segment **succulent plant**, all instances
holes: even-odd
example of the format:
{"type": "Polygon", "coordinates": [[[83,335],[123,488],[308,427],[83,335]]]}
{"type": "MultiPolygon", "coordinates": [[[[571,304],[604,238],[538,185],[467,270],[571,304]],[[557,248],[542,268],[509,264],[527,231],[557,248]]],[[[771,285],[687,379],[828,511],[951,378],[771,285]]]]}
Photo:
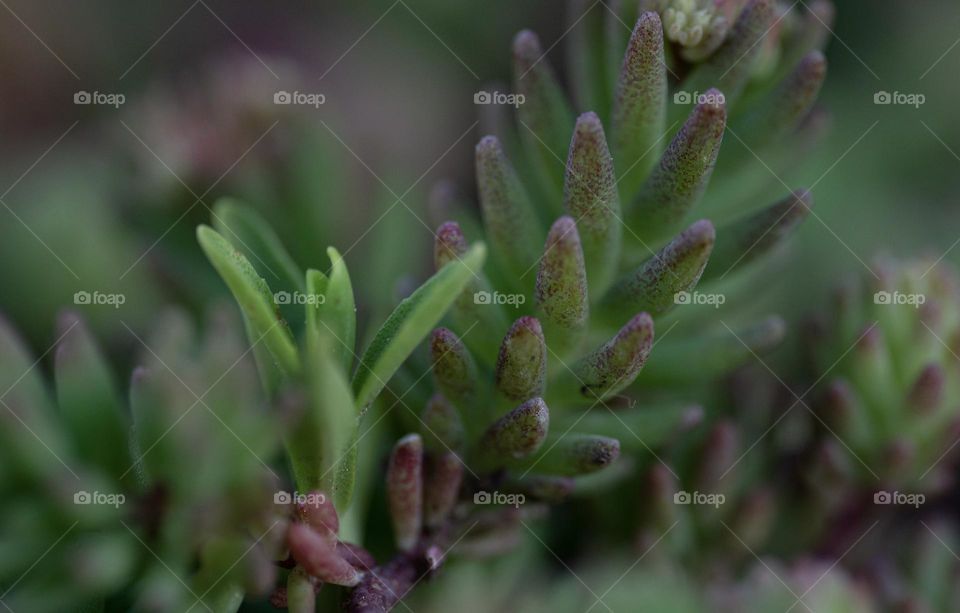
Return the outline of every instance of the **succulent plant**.
{"type": "MultiPolygon", "coordinates": [[[[747,142],[768,144],[796,129],[810,111],[826,70],[815,40],[782,40],[784,61],[793,61],[777,78],[754,71],[775,14],[774,2],[756,0],[735,12],[728,32],[719,15],[705,36],[721,31],[719,45],[699,58],[667,56],[660,15],[650,11],[641,13],[628,37],[621,36],[620,14],[597,12],[610,20],[600,40],[589,15],[574,29],[575,89],[580,106],[594,109],[576,117],[534,33],[524,30],[513,41],[515,93],[523,97],[516,110],[517,131],[482,138],[476,148],[476,173],[484,239],[490,248],[490,265],[474,273],[451,308],[448,328],[435,329],[431,346],[435,391],[423,417],[432,436],[443,432],[442,447],[460,452],[477,477],[507,468],[507,480],[535,475],[551,479],[576,477],[608,464],[625,444],[643,458],[692,417],[690,389],[709,384],[756,353],[774,346],[784,335],[783,323],[775,317],[731,328],[712,314],[736,290],[727,276],[780,244],[810,211],[811,195],[801,189],[759,212],[752,206],[718,216],[726,223],[715,231],[710,206],[699,206],[710,182],[726,131],[742,131],[747,142]],[[442,413],[451,424],[436,429],[429,418],[442,413]],[[641,407],[623,408],[626,394],[640,400],[641,407]],[[583,461],[561,460],[556,454],[584,454],[583,461]],[[654,351],[654,324],[665,324],[654,351]],[[520,143],[521,150],[509,155],[505,143],[520,143]],[[681,114],[689,102],[696,102],[685,121],[681,114]],[[667,75],[686,74],[677,84],[667,75]]],[[[465,256],[470,245],[466,230],[477,226],[468,217],[464,226],[446,221],[436,230],[435,261],[438,269],[465,256]]],[[[676,23],[694,3],[676,2],[660,9],[676,23]]],[[[447,189],[435,210],[454,210],[447,189]]]]}
{"type": "Polygon", "coordinates": [[[815,474],[833,475],[834,483],[850,482],[889,496],[939,493],[954,482],[955,446],[960,426],[960,391],[958,387],[956,346],[960,323],[957,313],[960,285],[954,272],[945,264],[921,259],[913,261],[880,260],[874,267],[878,278],[862,283],[851,282],[838,292],[831,315],[820,318],[811,342],[821,386],[820,411],[825,421],[815,474]]]}

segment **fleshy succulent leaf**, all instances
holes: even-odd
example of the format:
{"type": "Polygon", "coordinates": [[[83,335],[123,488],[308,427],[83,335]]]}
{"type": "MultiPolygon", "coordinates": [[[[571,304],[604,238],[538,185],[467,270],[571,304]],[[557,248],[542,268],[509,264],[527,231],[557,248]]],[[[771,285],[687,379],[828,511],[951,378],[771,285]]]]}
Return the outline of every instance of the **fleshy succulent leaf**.
{"type": "Polygon", "coordinates": [[[404,551],[411,551],[418,542],[423,519],[422,505],[423,491],[423,444],[419,435],[411,434],[399,440],[395,446],[391,455],[387,472],[387,492],[395,539],[398,548],[404,551]]]}
{"type": "Polygon", "coordinates": [[[499,419],[488,429],[479,442],[479,449],[483,459],[482,463],[488,466],[501,466],[509,460],[523,458],[537,451],[547,436],[549,425],[549,410],[542,398],[536,397],[525,402],[499,419]]]}
{"type": "MultiPolygon", "coordinates": [[[[633,241],[645,244],[656,243],[679,228],[687,214],[700,199],[708,184],[714,168],[726,125],[726,108],[721,93],[712,88],[694,109],[684,125],[665,151],[658,165],[642,186],[639,195],[626,206],[626,222],[637,233],[633,241]]],[[[628,239],[634,235],[628,234],[628,239]]]]}
{"type": "Polygon", "coordinates": [[[462,258],[446,265],[400,304],[391,314],[377,333],[362,358],[353,382],[358,410],[364,411],[376,397],[403,362],[437,323],[464,288],[476,270],[481,270],[486,254],[486,248],[481,242],[472,247],[462,258]]]}
{"type": "Polygon", "coordinates": [[[337,553],[336,548],[332,545],[321,535],[305,524],[296,522],[290,525],[288,539],[291,554],[294,558],[307,572],[323,581],[336,585],[351,586],[356,585],[361,579],[360,573],[346,560],[337,553]]]}
{"type": "Polygon", "coordinates": [[[589,315],[589,305],[586,270],[577,225],[571,217],[564,216],[556,221],[548,234],[543,257],[541,258],[536,280],[535,298],[545,326],[545,337],[557,353],[563,354],[577,343],[585,330],[589,315]]]}
{"type": "Polygon", "coordinates": [[[614,157],[620,177],[619,182],[621,197],[628,202],[635,196],[643,182],[656,163],[659,148],[657,144],[663,136],[666,125],[667,83],[663,41],[663,31],[659,15],[654,12],[646,12],[641,15],[631,35],[621,69],[614,99],[612,117],[612,134],[614,157]]]}
{"type": "Polygon", "coordinates": [[[654,322],[647,313],[640,313],[625,324],[614,337],[593,352],[583,357],[570,369],[560,375],[555,390],[551,388],[551,398],[564,399],[578,399],[582,402],[598,403],[611,397],[633,382],[643,367],[652,348],[654,336],[654,322]]]}
{"type": "Polygon", "coordinates": [[[622,236],[621,209],[613,163],[599,118],[593,113],[585,113],[577,119],[568,156],[564,187],[564,197],[565,209],[575,222],[579,233],[591,292],[595,295],[603,291],[608,285],[615,271],[620,255],[622,236]]]}
{"type": "Polygon", "coordinates": [[[687,291],[695,287],[711,255],[715,239],[715,231],[710,221],[700,220],[685,230],[634,272],[618,281],[603,298],[600,305],[602,313],[609,319],[621,321],[640,311],[645,311],[655,316],[665,312],[674,306],[676,293],[687,291]]]}
{"type": "Polygon", "coordinates": [[[463,475],[463,462],[455,453],[444,452],[428,457],[425,469],[424,510],[424,523],[426,527],[434,529],[440,526],[446,521],[456,504],[463,475]]]}
{"type": "Polygon", "coordinates": [[[313,491],[294,502],[297,517],[333,545],[337,544],[337,537],[340,527],[339,516],[332,500],[323,491],[313,491]]]}
{"type": "Polygon", "coordinates": [[[541,325],[536,318],[524,316],[514,322],[503,341],[498,358],[495,376],[497,389],[509,400],[521,402],[530,398],[543,395],[546,383],[547,350],[541,325]]]}

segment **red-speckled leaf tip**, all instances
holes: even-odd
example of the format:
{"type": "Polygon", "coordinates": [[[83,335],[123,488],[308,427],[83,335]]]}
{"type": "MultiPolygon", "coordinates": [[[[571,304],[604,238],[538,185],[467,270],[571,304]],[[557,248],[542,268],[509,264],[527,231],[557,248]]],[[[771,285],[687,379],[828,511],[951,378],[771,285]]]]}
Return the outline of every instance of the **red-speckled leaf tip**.
{"type": "Polygon", "coordinates": [[[537,303],[547,321],[563,330],[571,330],[583,327],[588,319],[589,305],[584,257],[577,226],[572,217],[564,216],[557,220],[550,229],[537,274],[535,290],[537,303]]]}
{"type": "Polygon", "coordinates": [[[508,332],[501,346],[495,370],[496,387],[508,398],[516,401],[523,401],[535,396],[542,396],[546,382],[546,347],[542,327],[535,317],[525,316],[516,320],[508,332]]]}
{"type": "Polygon", "coordinates": [[[468,246],[466,240],[459,226],[456,222],[449,221],[442,224],[437,230],[434,251],[434,256],[435,268],[438,270],[450,261],[458,259],[467,252],[468,246]]]}
{"type": "Polygon", "coordinates": [[[481,448],[492,460],[524,457],[536,451],[544,441],[549,427],[549,410],[542,398],[537,397],[527,401],[501,418],[487,430],[482,439],[481,448]]]}

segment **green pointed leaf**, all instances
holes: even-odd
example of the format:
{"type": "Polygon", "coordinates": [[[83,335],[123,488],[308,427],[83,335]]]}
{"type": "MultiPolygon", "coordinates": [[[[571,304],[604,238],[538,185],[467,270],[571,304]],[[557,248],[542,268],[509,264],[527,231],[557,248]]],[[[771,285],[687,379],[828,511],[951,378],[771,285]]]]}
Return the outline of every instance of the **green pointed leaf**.
{"type": "Polygon", "coordinates": [[[612,117],[613,151],[620,180],[619,189],[624,200],[629,201],[634,198],[643,182],[655,165],[660,148],[657,144],[663,137],[666,126],[667,82],[662,23],[656,12],[646,12],[638,20],[629,41],[617,84],[612,117]]]}
{"type": "Polygon", "coordinates": [[[676,293],[687,291],[695,287],[710,257],[715,239],[715,231],[710,221],[702,220],[690,226],[634,272],[617,282],[602,300],[600,305],[602,313],[609,321],[622,321],[640,311],[646,311],[655,316],[664,313],[674,306],[676,293]]]}
{"type": "Polygon", "coordinates": [[[536,278],[535,299],[545,325],[545,339],[555,351],[562,355],[576,346],[586,327],[589,316],[589,304],[586,269],[577,226],[572,217],[564,216],[555,222],[549,233],[536,278]]]}
{"type": "Polygon", "coordinates": [[[665,152],[659,164],[643,185],[638,196],[627,208],[626,222],[633,232],[627,234],[627,238],[645,245],[659,242],[680,228],[688,214],[700,199],[706,189],[713,171],[720,148],[726,124],[726,110],[720,93],[711,89],[705,95],[705,99],[696,106],[688,119],[665,152]]]}
{"type": "Polygon", "coordinates": [[[273,281],[272,285],[278,290],[291,292],[304,290],[303,273],[286,250],[278,236],[266,220],[253,209],[229,198],[222,198],[215,203],[212,214],[214,228],[248,259],[260,276],[273,281]]]}
{"type": "Polygon", "coordinates": [[[496,138],[492,136],[485,136],[476,146],[476,171],[480,202],[487,239],[490,243],[493,255],[501,267],[516,278],[522,278],[536,263],[544,235],[532,204],[524,188],[496,138]]]}
{"type": "Polygon", "coordinates": [[[257,344],[262,342],[268,351],[273,363],[284,377],[292,377],[300,371],[300,362],[295,342],[285,322],[281,319],[268,284],[257,273],[245,256],[236,249],[217,232],[206,226],[200,225],[197,230],[198,240],[208,258],[225,282],[239,304],[251,334],[251,342],[257,344]]]}
{"type": "Polygon", "coordinates": [[[318,270],[308,270],[306,277],[307,297],[323,297],[306,303],[307,336],[308,343],[317,343],[320,337],[328,335],[333,341],[330,347],[338,364],[349,374],[355,361],[356,310],[352,285],[344,260],[334,248],[330,247],[327,251],[331,261],[331,269],[329,278],[318,270]]]}
{"type": "Polygon", "coordinates": [[[719,240],[714,248],[702,277],[702,281],[725,277],[730,272],[741,268],[749,263],[758,259],[785,241],[806,218],[812,205],[812,194],[805,190],[798,190],[788,197],[757,213],[748,215],[723,228],[718,232],[719,240]]]}
{"type": "Polygon", "coordinates": [[[60,317],[59,326],[62,340],[57,350],[54,369],[58,404],[60,414],[73,438],[74,446],[81,458],[101,468],[109,477],[118,478],[130,467],[131,460],[127,442],[128,429],[119,392],[109,367],[86,326],[75,313],[65,313],[60,317]]]}
{"type": "Polygon", "coordinates": [[[292,412],[298,415],[296,423],[291,427],[286,441],[298,491],[305,492],[320,490],[333,494],[335,507],[343,513],[349,507],[354,487],[356,464],[356,442],[358,427],[354,399],[346,376],[333,352],[333,340],[325,336],[318,345],[307,350],[307,397],[287,399],[294,404],[292,412]]]}
{"type": "Polygon", "coordinates": [[[388,318],[364,353],[353,381],[357,407],[362,413],[369,406],[403,362],[439,321],[473,276],[474,272],[482,269],[487,250],[483,243],[477,243],[460,259],[446,265],[399,305],[388,318]]]}
{"type": "Polygon", "coordinates": [[[568,156],[564,190],[565,209],[575,221],[581,242],[586,266],[586,273],[592,295],[597,295],[609,285],[619,260],[622,236],[621,210],[613,164],[600,121],[594,113],[585,113],[578,118],[568,156]]]}

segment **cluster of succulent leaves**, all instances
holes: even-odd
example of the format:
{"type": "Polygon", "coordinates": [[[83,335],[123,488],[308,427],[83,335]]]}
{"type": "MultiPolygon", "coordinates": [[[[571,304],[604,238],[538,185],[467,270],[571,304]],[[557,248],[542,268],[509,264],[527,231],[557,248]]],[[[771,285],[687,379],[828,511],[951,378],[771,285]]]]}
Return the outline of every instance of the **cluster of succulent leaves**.
{"type": "MultiPolygon", "coordinates": [[[[718,44],[698,57],[688,46],[668,46],[658,12],[592,11],[571,32],[576,105],[587,112],[576,116],[534,33],[525,30],[514,38],[514,92],[523,95],[513,130],[505,117],[496,122],[502,135],[484,137],[476,147],[476,169],[481,225],[447,194],[436,208],[457,215],[464,223],[444,222],[436,232],[435,259],[438,269],[465,256],[471,234],[481,234],[490,251],[490,265],[474,273],[450,310],[448,327],[433,331],[430,357],[436,393],[427,400],[420,430],[440,448],[458,452],[484,484],[506,484],[535,496],[547,479],[551,494],[589,485],[575,478],[607,465],[622,445],[641,464],[697,414],[689,404],[694,388],[705,385],[780,341],[785,329],[778,317],[725,324],[712,307],[684,304],[684,297],[698,290],[732,300],[758,297],[741,272],[781,243],[810,211],[811,195],[800,189],[761,209],[746,199],[731,209],[729,191],[710,198],[708,191],[727,131],[749,149],[768,153],[808,121],[825,72],[821,16],[806,13],[782,15],[775,2],[756,0],[713,24],[721,30],[718,44]],[[671,102],[685,92],[702,99],[691,107],[671,102]],[[774,36],[769,31],[782,19],[792,25],[774,36]],[[654,349],[654,322],[661,336],[654,349]],[[723,220],[718,230],[710,219],[723,220]]],[[[719,451],[732,461],[736,425],[718,426],[728,445],[719,451]]],[[[409,380],[424,367],[413,360],[409,380]]],[[[716,457],[702,461],[716,471],[716,457]]],[[[736,159],[726,174],[737,175],[736,159]]]]}
{"type": "Polygon", "coordinates": [[[822,373],[819,408],[826,423],[812,474],[830,477],[832,483],[870,489],[932,494],[942,492],[954,483],[951,455],[960,425],[960,403],[956,351],[960,330],[957,306],[960,301],[960,280],[948,265],[925,259],[906,261],[884,259],[872,266],[876,277],[850,282],[837,291],[830,316],[821,315],[814,325],[811,343],[817,373],[822,373]]]}
{"type": "Polygon", "coordinates": [[[224,310],[210,318],[202,344],[185,314],[173,312],[157,323],[156,333],[146,338],[141,367],[134,371],[128,389],[120,390],[109,366],[80,318],[69,312],[61,317],[54,369],[55,393],[46,385],[35,361],[12,331],[4,324],[0,344],[4,397],[2,484],[4,495],[4,603],[13,610],[45,611],[122,609],[152,611],[204,609],[235,610],[246,594],[265,592],[275,582],[274,558],[282,551],[286,517],[275,512],[271,497],[275,487],[269,469],[258,458],[274,454],[279,427],[263,410],[260,393],[233,316],[224,310]],[[36,553],[46,552],[39,563],[36,553]]]}

